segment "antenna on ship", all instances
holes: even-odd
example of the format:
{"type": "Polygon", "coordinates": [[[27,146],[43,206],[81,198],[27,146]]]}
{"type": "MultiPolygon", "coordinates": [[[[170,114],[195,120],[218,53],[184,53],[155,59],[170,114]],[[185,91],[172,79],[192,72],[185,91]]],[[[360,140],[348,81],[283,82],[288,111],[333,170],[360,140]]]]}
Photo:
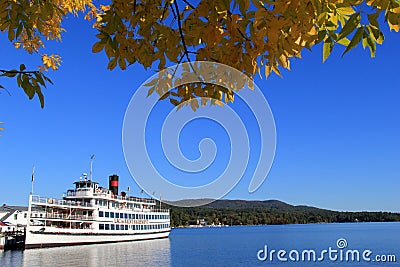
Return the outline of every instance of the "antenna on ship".
{"type": "Polygon", "coordinates": [[[92,169],[94,157],[94,154],[92,154],[90,158],[90,181],[92,181],[92,169]]]}
{"type": "Polygon", "coordinates": [[[31,183],[31,190],[30,194],[33,195],[34,183],[34,179],[35,167],[34,164],[32,168],[31,183]]]}

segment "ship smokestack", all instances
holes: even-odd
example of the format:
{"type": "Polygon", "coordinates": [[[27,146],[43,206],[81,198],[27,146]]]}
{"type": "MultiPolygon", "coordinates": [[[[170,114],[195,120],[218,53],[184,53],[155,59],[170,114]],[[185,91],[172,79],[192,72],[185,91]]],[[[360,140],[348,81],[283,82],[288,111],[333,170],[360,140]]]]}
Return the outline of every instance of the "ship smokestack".
{"type": "Polygon", "coordinates": [[[109,177],[109,190],[115,195],[113,196],[118,196],[118,184],[119,176],[115,174],[114,174],[110,176],[109,177]]]}

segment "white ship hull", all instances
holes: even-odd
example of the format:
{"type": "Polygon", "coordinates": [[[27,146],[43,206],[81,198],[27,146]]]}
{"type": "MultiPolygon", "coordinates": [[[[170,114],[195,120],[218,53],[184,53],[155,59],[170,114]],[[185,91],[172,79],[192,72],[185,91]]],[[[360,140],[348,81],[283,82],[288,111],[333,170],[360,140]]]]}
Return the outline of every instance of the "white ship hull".
{"type": "Polygon", "coordinates": [[[55,233],[47,232],[41,232],[27,231],[26,233],[25,248],[37,248],[50,247],[63,246],[78,245],[99,244],[104,243],[127,242],[134,241],[167,238],[170,232],[168,229],[167,231],[157,232],[138,233],[126,234],[108,234],[100,233],[102,234],[88,233],[71,233],[53,232],[55,233]]]}
{"type": "Polygon", "coordinates": [[[110,178],[109,189],[100,187],[97,182],[85,179],[74,182],[75,188],[67,191],[62,200],[54,198],[46,198],[30,195],[28,210],[28,220],[25,239],[25,248],[36,248],[62,246],[108,243],[167,238],[171,230],[170,225],[170,213],[168,209],[161,209],[161,202],[158,210],[156,206],[156,201],[152,199],[140,198],[129,196],[124,192],[118,195],[118,176],[113,174],[110,178]]]}

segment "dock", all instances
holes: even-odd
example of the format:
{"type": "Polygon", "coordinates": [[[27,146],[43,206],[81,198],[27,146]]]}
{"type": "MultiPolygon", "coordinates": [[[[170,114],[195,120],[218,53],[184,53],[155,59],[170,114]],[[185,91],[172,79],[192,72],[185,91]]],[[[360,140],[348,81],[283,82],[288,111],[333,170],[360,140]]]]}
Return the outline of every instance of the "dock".
{"type": "Polygon", "coordinates": [[[0,235],[0,249],[7,250],[24,250],[25,248],[25,243],[26,229],[25,227],[23,231],[19,230],[17,231],[1,232],[0,235]]]}

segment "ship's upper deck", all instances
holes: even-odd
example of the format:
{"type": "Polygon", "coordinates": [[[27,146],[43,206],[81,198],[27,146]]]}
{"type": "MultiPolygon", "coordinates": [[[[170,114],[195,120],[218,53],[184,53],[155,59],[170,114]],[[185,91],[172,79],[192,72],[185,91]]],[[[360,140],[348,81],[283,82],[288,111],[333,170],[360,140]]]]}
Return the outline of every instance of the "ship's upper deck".
{"type": "Polygon", "coordinates": [[[111,201],[115,202],[119,202],[137,204],[156,205],[156,201],[153,199],[133,197],[134,196],[128,196],[124,191],[119,195],[115,195],[112,191],[106,188],[99,186],[99,183],[90,180],[82,180],[74,182],[75,186],[75,189],[69,189],[66,194],[63,198],[66,200],[83,199],[99,199],[111,201]]]}

